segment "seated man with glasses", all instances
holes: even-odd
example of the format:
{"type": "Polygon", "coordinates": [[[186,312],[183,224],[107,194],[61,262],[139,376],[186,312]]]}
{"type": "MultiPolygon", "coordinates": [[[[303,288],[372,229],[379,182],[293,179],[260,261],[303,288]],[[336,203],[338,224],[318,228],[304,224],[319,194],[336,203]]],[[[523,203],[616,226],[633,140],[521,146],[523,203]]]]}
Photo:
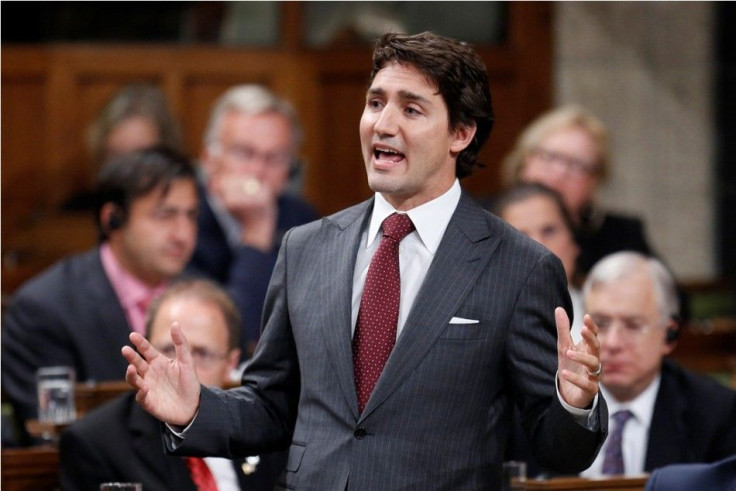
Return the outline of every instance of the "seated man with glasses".
{"type": "Polygon", "coordinates": [[[215,102],[205,134],[201,155],[199,228],[196,248],[188,268],[189,272],[210,277],[226,287],[242,313],[241,359],[249,358],[259,337],[261,313],[267,287],[276,259],[282,236],[288,229],[317,219],[318,215],[310,205],[286,189],[298,170],[296,157],[302,138],[302,130],[293,106],[262,87],[255,85],[242,85],[231,88],[215,102]]]}
{"type": "MultiPolygon", "coordinates": [[[[285,464],[285,453],[266,454],[235,461],[220,458],[188,459],[167,455],[161,443],[160,422],[141,408],[135,401],[135,393],[131,391],[87,414],[63,432],[60,441],[61,477],[62,488],[72,490],[97,490],[101,481],[141,482],[144,490],[175,490],[214,489],[203,484],[213,480],[219,490],[272,490],[285,464]]],[[[178,323],[187,336],[197,376],[202,383],[209,386],[222,387],[230,383],[232,373],[239,361],[240,314],[225,291],[214,282],[204,279],[184,279],[174,283],[150,304],[146,320],[147,340],[165,356],[174,358],[174,348],[169,335],[172,323],[178,323]]]]}
{"type": "Polygon", "coordinates": [[[609,405],[609,435],[596,460],[582,475],[592,477],[607,474],[636,475],[646,473],[668,464],[694,462],[713,462],[736,453],[736,393],[712,379],[692,373],[665,357],[675,348],[679,331],[679,312],[678,297],[672,276],[660,261],[632,252],[621,252],[605,257],[593,267],[583,287],[583,294],[586,311],[598,325],[602,364],[601,391],[609,405]]]}
{"type": "MultiPolygon", "coordinates": [[[[679,332],[679,303],[673,277],[660,261],[635,252],[619,252],[603,258],[591,270],[582,289],[585,311],[597,324],[601,359],[600,391],[608,404],[609,434],[595,461],[579,475],[592,478],[608,475],[640,476],[668,464],[698,462],[714,462],[736,453],[736,392],[708,377],[694,374],[666,357],[675,349],[679,332]]],[[[540,467],[531,455],[528,442],[517,432],[512,436],[506,460],[527,460],[529,477],[548,477],[554,473],[540,467]]]]}

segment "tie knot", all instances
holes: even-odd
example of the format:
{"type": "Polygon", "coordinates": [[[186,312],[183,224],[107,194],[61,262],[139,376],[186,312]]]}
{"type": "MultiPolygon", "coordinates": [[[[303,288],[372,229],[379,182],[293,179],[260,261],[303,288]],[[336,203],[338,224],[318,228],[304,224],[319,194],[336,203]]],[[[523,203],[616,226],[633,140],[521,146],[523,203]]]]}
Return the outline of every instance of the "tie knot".
{"type": "Polygon", "coordinates": [[[387,236],[399,242],[415,229],[413,223],[407,214],[402,214],[394,213],[383,221],[382,226],[384,236],[387,236]]]}
{"type": "Polygon", "coordinates": [[[634,414],[629,410],[621,410],[613,413],[613,418],[617,426],[620,427],[626,423],[634,414]]]}

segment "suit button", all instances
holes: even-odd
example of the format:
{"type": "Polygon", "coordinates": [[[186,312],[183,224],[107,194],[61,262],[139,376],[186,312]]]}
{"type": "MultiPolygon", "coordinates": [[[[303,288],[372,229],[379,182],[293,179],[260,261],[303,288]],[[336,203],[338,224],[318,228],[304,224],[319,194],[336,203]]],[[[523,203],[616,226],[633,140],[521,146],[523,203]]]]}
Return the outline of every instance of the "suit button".
{"type": "Polygon", "coordinates": [[[360,427],[354,431],[354,435],[358,440],[365,438],[365,437],[367,434],[366,430],[364,428],[360,427]]]}

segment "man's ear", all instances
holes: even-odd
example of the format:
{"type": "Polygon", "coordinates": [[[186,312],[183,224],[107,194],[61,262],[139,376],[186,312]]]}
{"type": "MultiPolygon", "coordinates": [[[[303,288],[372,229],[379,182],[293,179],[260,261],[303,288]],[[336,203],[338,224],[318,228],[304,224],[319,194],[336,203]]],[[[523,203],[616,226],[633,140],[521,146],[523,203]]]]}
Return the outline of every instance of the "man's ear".
{"type": "Polygon", "coordinates": [[[671,318],[665,327],[665,344],[663,350],[664,355],[669,355],[675,349],[680,332],[681,326],[676,318],[671,318]]]}
{"type": "Polygon", "coordinates": [[[450,147],[450,151],[455,154],[458,154],[468,147],[475,135],[477,128],[476,123],[474,122],[469,125],[458,125],[458,127],[452,130],[453,140],[450,147]]]}
{"type": "Polygon", "coordinates": [[[125,218],[122,209],[116,204],[111,202],[107,202],[100,208],[100,223],[103,230],[106,234],[110,234],[111,232],[120,228],[124,225],[125,218]]]}
{"type": "Polygon", "coordinates": [[[240,359],[241,349],[234,349],[229,352],[227,356],[228,366],[228,374],[234,370],[238,367],[240,359]]]}

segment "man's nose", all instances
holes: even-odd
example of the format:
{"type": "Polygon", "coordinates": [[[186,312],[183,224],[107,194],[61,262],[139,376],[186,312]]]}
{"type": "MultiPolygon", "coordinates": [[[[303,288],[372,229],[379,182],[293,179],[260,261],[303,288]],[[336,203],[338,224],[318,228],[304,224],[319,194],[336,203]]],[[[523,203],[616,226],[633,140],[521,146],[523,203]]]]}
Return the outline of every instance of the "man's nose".
{"type": "Polygon", "coordinates": [[[374,130],[380,135],[391,135],[396,134],[398,126],[397,122],[396,109],[390,105],[386,105],[380,112],[374,125],[374,130]]]}

